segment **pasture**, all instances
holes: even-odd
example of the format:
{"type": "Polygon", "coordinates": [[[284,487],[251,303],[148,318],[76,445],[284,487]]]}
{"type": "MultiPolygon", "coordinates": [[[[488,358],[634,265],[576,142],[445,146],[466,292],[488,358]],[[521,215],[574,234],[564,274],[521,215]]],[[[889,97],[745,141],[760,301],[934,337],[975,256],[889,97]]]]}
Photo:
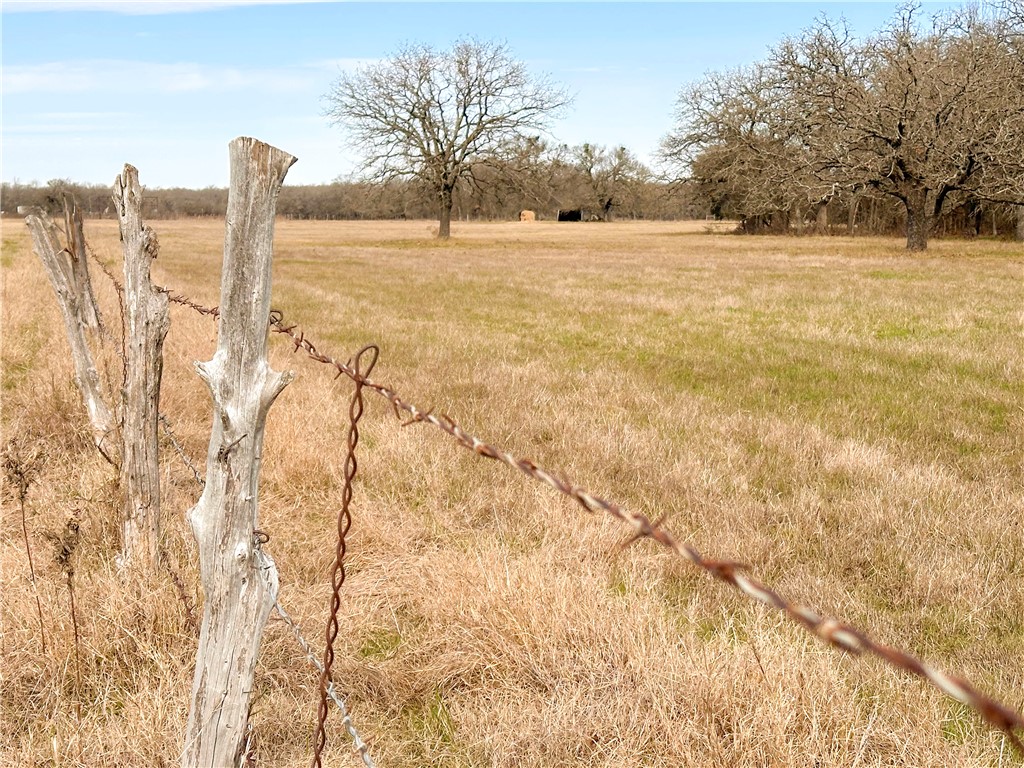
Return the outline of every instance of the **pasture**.
{"type": "MultiPolygon", "coordinates": [[[[382,349],[374,376],[419,406],[452,416],[469,432],[655,519],[708,556],[740,561],[780,592],[973,682],[1017,709],[1024,704],[1024,492],[1022,488],[1022,257],[1019,243],[934,241],[926,255],[907,255],[900,239],[740,237],[706,230],[702,223],[454,223],[451,242],[433,240],[431,222],[277,222],[273,305],[327,352],[343,360],[370,341],[382,349]]],[[[843,655],[648,541],[627,544],[629,530],[496,463],[475,457],[426,424],[402,426],[384,400],[367,393],[335,671],[354,719],[379,766],[998,766],[1019,762],[1001,735],[933,687],[873,660],[843,655]]],[[[44,655],[12,469],[5,471],[0,562],[3,584],[0,765],[167,766],[178,763],[197,639],[169,574],[150,584],[119,580],[117,475],[91,446],[54,298],[22,223],[6,220],[3,229],[3,451],[9,465],[33,469],[24,505],[48,649],[44,655]],[[49,540],[73,513],[81,520],[74,575],[80,675],[65,583],[49,540]]],[[[320,648],[342,484],[350,386],[273,336],[271,365],[298,373],[269,413],[262,474],[261,524],[281,573],[281,602],[320,648]]],[[[273,615],[264,637],[252,717],[259,765],[307,766],[318,682],[285,625],[273,615]]],[[[173,304],[160,409],[202,472],[211,421],[210,398],[191,365],[213,354],[216,323],[173,304]]],[[[210,307],[218,303],[223,221],[153,221],[162,244],[153,279],[210,307]]],[[[163,516],[170,559],[188,596],[197,597],[195,547],[183,516],[201,490],[165,439],[163,516]]],[[[117,223],[92,220],[85,232],[98,257],[120,269],[117,223]]],[[[357,765],[336,712],[330,713],[327,765],[357,765]]],[[[93,278],[106,323],[117,328],[117,297],[95,267],[93,278]]],[[[102,368],[109,388],[121,381],[116,345],[106,343],[102,368]]]]}

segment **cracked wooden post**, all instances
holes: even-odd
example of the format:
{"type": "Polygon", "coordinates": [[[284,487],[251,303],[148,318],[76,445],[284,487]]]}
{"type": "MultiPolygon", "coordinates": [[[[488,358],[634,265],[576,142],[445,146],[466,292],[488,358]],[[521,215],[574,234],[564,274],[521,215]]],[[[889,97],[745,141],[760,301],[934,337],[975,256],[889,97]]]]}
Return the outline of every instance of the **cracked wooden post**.
{"type": "Polygon", "coordinates": [[[26,209],[26,223],[30,230],[35,251],[42,261],[57,298],[70,348],[75,371],[75,378],[90,420],[95,445],[111,463],[117,464],[117,442],[111,439],[116,431],[116,422],[110,408],[103,397],[99,378],[87,340],[81,303],[88,299],[81,294],[69,250],[61,245],[59,229],[41,209],[26,209]]]}
{"type": "Polygon", "coordinates": [[[142,192],[137,169],[126,163],[123,173],[114,180],[112,197],[119,222],[124,258],[126,367],[123,403],[121,489],[124,494],[122,524],[122,549],[120,560],[122,566],[138,565],[152,571],[159,567],[160,547],[160,476],[158,448],[158,424],[163,345],[169,326],[167,294],[154,288],[150,280],[151,263],[158,256],[158,243],[155,232],[141,218],[142,192]]]}
{"type": "Polygon", "coordinates": [[[63,202],[65,219],[65,229],[68,246],[66,250],[71,263],[72,273],[79,297],[79,311],[81,320],[86,327],[92,330],[99,330],[101,323],[97,304],[91,283],[82,213],[73,196],[65,193],[63,202]]]}
{"type": "Polygon", "coordinates": [[[254,672],[264,626],[277,596],[278,580],[275,563],[262,548],[258,531],[258,483],[265,419],[270,406],[293,376],[271,370],[266,357],[271,293],[272,240],[277,196],[294,156],[251,138],[237,138],[230,145],[231,169],[217,345],[212,361],[195,365],[210,389],[215,407],[203,495],[188,516],[199,547],[201,582],[205,600],[190,710],[181,765],[185,768],[224,768],[242,763],[254,672]]]}

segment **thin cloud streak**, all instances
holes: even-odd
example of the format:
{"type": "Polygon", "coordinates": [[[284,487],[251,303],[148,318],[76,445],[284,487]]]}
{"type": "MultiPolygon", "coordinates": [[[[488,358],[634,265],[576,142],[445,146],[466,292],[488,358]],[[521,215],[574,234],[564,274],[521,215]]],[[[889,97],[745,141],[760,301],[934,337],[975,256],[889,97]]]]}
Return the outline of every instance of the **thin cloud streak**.
{"type": "Polygon", "coordinates": [[[74,137],[83,134],[93,134],[108,131],[111,125],[137,120],[138,115],[134,113],[113,111],[105,112],[38,112],[25,114],[21,120],[7,121],[3,127],[4,135],[9,138],[15,136],[29,136],[61,134],[74,137]]]}
{"type": "Polygon", "coordinates": [[[118,13],[128,15],[155,15],[181,13],[193,13],[248,6],[292,5],[328,2],[332,0],[6,0],[2,5],[2,13],[59,12],[99,12],[118,13]]]}
{"type": "Polygon", "coordinates": [[[213,67],[191,62],[169,64],[116,60],[90,60],[75,62],[53,62],[37,65],[17,65],[4,67],[0,81],[4,95],[31,93],[73,93],[108,91],[173,94],[204,91],[217,92],[251,89],[282,92],[304,90],[318,85],[316,77],[293,68],[286,70],[274,70],[213,67]]]}

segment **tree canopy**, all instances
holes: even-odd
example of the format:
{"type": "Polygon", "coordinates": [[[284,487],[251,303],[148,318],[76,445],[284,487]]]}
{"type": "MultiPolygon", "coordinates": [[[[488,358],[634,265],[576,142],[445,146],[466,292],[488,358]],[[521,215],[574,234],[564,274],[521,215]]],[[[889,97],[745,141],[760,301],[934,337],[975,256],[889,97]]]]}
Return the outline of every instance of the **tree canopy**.
{"type": "Polygon", "coordinates": [[[747,69],[711,74],[680,93],[676,127],[663,144],[664,157],[744,218],[776,215],[788,220],[839,195],[855,197],[868,191],[894,198],[905,208],[908,249],[924,250],[935,221],[953,201],[976,200],[1024,206],[1024,31],[1009,12],[987,19],[971,8],[934,16],[927,25],[920,22],[915,9],[907,7],[879,34],[857,41],[843,24],[822,19],[807,31],[776,46],[765,60],[747,69]]]}
{"type": "Polygon", "coordinates": [[[548,120],[571,101],[566,93],[545,78],[532,76],[503,43],[458,40],[450,50],[440,51],[425,45],[409,45],[380,63],[340,76],[325,96],[326,116],[343,128],[363,156],[363,169],[371,179],[417,178],[430,187],[437,196],[440,238],[449,237],[453,195],[460,182],[477,166],[496,162],[528,134],[545,129],[548,120]]]}

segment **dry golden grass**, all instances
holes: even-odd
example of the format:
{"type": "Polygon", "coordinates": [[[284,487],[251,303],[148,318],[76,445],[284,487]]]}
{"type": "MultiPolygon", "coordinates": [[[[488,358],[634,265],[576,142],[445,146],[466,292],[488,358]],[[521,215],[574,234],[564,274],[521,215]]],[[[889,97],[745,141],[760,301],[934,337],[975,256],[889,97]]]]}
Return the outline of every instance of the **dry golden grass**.
{"type": "MultiPolygon", "coordinates": [[[[784,593],[968,678],[1018,708],[1024,703],[1024,538],[1021,531],[1021,252],[1012,244],[936,242],[925,256],[908,256],[897,240],[744,238],[706,232],[703,224],[456,224],[449,244],[433,241],[431,223],[278,223],[273,304],[339,358],[373,341],[383,350],[374,375],[420,405],[453,415],[468,431],[566,475],[594,492],[658,518],[707,555],[742,560],[784,593]]],[[[353,715],[380,766],[1013,765],[1020,759],[970,712],[909,675],[837,653],[646,541],[621,551],[627,531],[499,465],[476,459],[424,424],[402,428],[381,399],[368,395],[336,667],[353,715]]],[[[118,502],[113,471],[91,450],[52,293],[19,223],[5,222],[3,234],[3,448],[42,458],[25,502],[49,653],[43,653],[15,489],[5,480],[0,561],[3,576],[0,765],[174,766],[181,747],[196,637],[172,580],[124,583],[116,572],[118,502]],[[44,532],[59,532],[73,512],[82,520],[75,576],[82,672],[77,682],[66,587],[44,532]]],[[[269,413],[260,517],[282,575],[281,600],[319,646],[342,479],[349,386],[273,337],[272,364],[299,373],[269,413]]],[[[253,713],[261,765],[308,765],[317,680],[282,622],[273,619],[265,635],[253,713]]],[[[212,410],[191,362],[212,355],[215,323],[173,306],[161,405],[191,455],[204,457],[212,410]]],[[[208,305],[217,304],[223,221],[157,222],[162,248],[154,278],[208,305]]],[[[166,445],[164,507],[168,551],[192,598],[197,599],[196,554],[183,515],[199,495],[190,474],[166,445]]],[[[86,233],[101,259],[119,258],[116,223],[89,222],[86,233]]],[[[356,765],[334,712],[327,765],[356,765]]],[[[105,317],[116,321],[116,299],[102,275],[95,276],[105,317]]],[[[118,358],[108,348],[103,368],[116,387],[118,358]]]]}

